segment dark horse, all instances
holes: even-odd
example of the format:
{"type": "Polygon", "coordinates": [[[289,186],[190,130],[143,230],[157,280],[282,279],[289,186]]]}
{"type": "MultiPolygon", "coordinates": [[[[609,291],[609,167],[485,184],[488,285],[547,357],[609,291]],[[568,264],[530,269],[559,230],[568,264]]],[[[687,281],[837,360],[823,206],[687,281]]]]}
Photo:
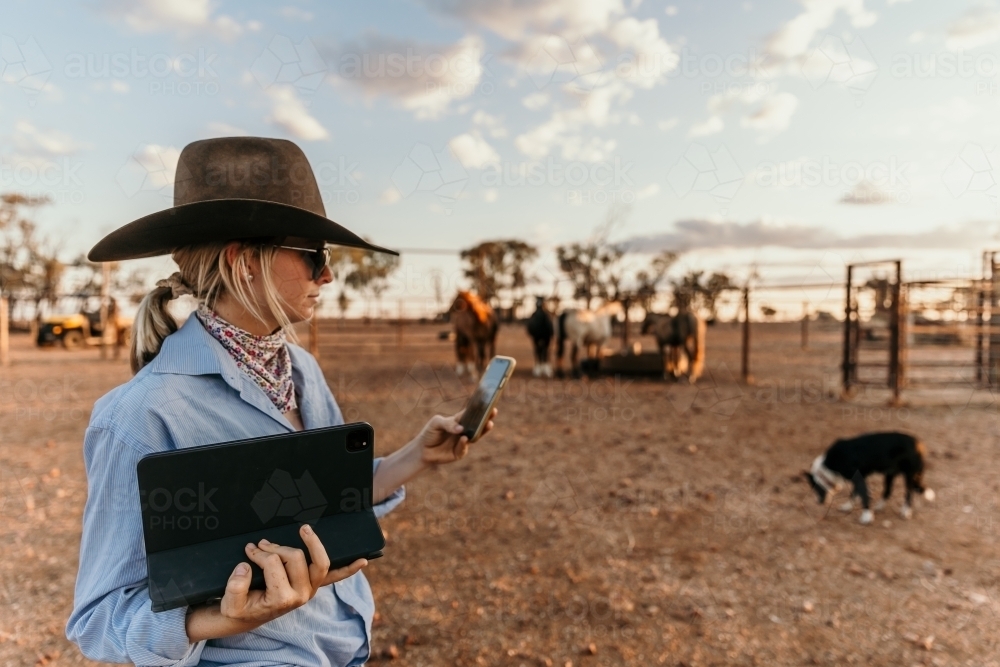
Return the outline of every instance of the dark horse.
{"type": "Polygon", "coordinates": [[[469,291],[459,291],[449,310],[449,314],[455,334],[455,345],[457,360],[456,373],[461,376],[467,369],[470,374],[482,373],[487,363],[495,355],[495,342],[498,330],[498,321],[494,310],[479,297],[469,291]]]}
{"type": "Polygon", "coordinates": [[[549,361],[549,349],[554,333],[554,327],[551,316],[545,308],[545,297],[536,297],[536,309],[527,322],[527,330],[533,342],[535,361],[532,373],[535,377],[541,376],[552,377],[553,371],[549,361]]]}
{"type": "Polygon", "coordinates": [[[694,384],[703,373],[705,358],[705,340],[706,330],[704,320],[691,312],[682,312],[675,316],[663,314],[648,313],[642,325],[642,334],[652,333],[656,339],[663,361],[665,379],[675,379],[685,373],[690,383],[694,384]]]}

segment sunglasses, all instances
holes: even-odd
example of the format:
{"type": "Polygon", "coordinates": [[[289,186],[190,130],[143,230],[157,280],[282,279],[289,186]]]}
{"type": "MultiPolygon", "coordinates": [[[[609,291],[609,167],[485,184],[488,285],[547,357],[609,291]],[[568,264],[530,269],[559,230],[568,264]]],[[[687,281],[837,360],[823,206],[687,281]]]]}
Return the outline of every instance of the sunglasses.
{"type": "Polygon", "coordinates": [[[313,281],[318,281],[329,263],[330,255],[330,249],[326,246],[319,248],[307,248],[279,245],[278,248],[294,250],[299,251],[311,271],[311,277],[313,281]]]}

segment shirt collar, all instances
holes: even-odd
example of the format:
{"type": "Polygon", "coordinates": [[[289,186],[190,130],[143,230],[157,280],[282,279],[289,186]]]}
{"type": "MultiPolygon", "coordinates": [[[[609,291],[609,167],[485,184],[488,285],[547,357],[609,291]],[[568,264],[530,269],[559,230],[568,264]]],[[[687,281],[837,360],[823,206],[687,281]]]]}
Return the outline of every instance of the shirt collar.
{"type": "MultiPolygon", "coordinates": [[[[193,314],[179,329],[164,340],[160,352],[149,365],[149,372],[157,374],[196,375],[219,375],[231,387],[239,393],[241,399],[268,415],[290,430],[293,430],[290,423],[277,409],[262,389],[241,371],[229,353],[205,329],[193,314]]],[[[293,376],[298,387],[302,375],[295,372],[296,358],[292,354],[293,376]]]]}

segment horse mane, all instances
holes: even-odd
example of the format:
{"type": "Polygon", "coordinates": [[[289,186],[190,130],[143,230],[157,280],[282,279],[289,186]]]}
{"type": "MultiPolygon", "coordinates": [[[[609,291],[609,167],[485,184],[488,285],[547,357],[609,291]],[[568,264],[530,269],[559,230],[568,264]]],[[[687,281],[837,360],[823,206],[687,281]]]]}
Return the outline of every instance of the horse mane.
{"type": "Polygon", "coordinates": [[[491,318],[494,310],[476,294],[465,290],[460,290],[456,298],[456,302],[461,301],[471,310],[472,310],[480,324],[487,324],[491,318]]]}

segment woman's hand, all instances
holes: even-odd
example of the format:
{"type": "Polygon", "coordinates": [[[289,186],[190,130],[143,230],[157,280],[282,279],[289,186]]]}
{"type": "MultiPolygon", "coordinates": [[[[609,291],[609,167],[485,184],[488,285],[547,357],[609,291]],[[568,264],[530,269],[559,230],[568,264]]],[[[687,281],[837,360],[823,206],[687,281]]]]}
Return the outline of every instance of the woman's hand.
{"type": "Polygon", "coordinates": [[[189,641],[223,637],[254,629],[305,604],[314,597],[319,588],[350,577],[367,565],[367,559],[360,559],[343,568],[330,570],[330,561],[324,546],[310,526],[303,524],[299,532],[309,551],[311,563],[307,564],[304,552],[300,549],[275,544],[263,539],[256,545],[248,543],[245,548],[246,555],[264,571],[265,590],[250,590],[252,568],[246,563],[240,563],[230,576],[224,596],[218,606],[197,608],[189,613],[187,623],[189,641]]]}
{"type": "MultiPolygon", "coordinates": [[[[415,439],[420,445],[422,463],[430,465],[435,464],[450,463],[461,459],[468,453],[469,445],[469,439],[463,434],[463,427],[459,422],[464,411],[449,417],[438,415],[432,417],[415,439]]],[[[499,412],[494,407],[483,431],[483,437],[493,428],[493,420],[499,412]]]]}

